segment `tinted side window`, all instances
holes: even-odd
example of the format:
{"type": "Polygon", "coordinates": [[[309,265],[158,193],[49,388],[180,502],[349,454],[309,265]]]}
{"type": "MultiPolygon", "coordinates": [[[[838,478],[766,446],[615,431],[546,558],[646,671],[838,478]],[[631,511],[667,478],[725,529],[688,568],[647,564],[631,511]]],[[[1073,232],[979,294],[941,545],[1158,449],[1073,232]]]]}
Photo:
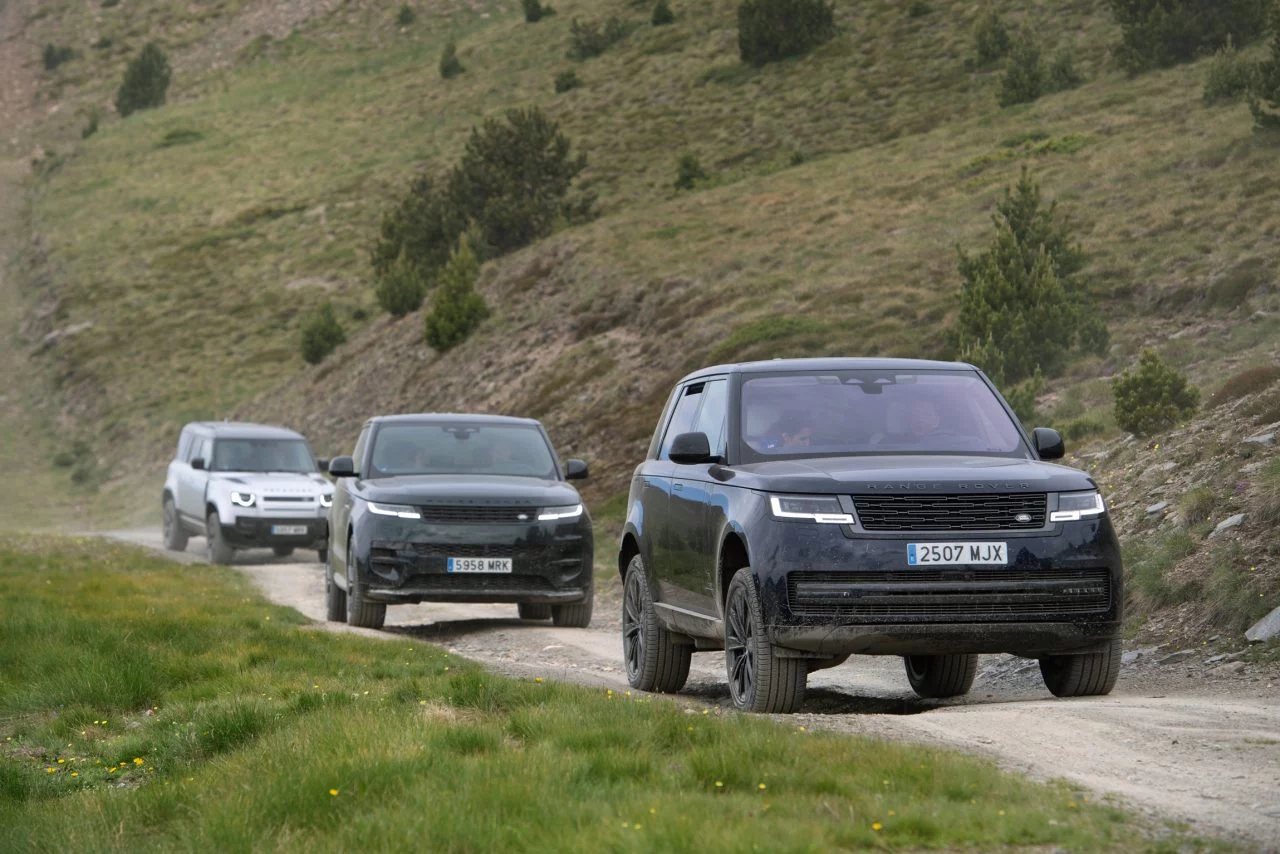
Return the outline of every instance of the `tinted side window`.
{"type": "Polygon", "coordinates": [[[698,409],[702,399],[703,384],[699,383],[685,388],[676,404],[673,414],[665,432],[660,452],[659,459],[668,460],[670,446],[675,437],[683,433],[690,432],[695,421],[698,409]]]}
{"type": "Polygon", "coordinates": [[[706,383],[702,394],[703,402],[691,432],[701,432],[707,435],[712,454],[724,456],[726,451],[727,396],[728,384],[723,379],[706,383]]]}
{"type": "Polygon", "coordinates": [[[353,452],[353,460],[357,471],[362,471],[364,454],[366,449],[370,432],[370,428],[367,424],[362,430],[359,436],[353,452]]]}

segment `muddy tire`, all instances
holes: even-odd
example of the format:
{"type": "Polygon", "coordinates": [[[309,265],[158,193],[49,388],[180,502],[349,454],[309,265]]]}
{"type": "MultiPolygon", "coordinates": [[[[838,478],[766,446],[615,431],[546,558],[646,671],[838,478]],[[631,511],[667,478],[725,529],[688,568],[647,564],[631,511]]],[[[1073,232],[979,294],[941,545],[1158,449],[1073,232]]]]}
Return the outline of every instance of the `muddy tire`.
{"type": "Polygon", "coordinates": [[[292,555],[294,551],[293,547],[276,546],[271,549],[275,555],[275,556],[283,558],[292,555]]]}
{"type": "Polygon", "coordinates": [[[186,550],[190,538],[182,527],[177,515],[176,507],[172,497],[166,497],[163,502],[162,513],[162,519],[164,543],[165,548],[171,551],[181,552],[186,550]]]}
{"type": "Polygon", "coordinates": [[[1112,691],[1117,681],[1122,655],[1121,641],[1113,640],[1104,652],[1080,655],[1058,655],[1046,656],[1040,659],[1040,667],[1045,686],[1056,696],[1062,698],[1070,697],[1107,695],[1112,691]]]}
{"type": "Polygon", "coordinates": [[[352,555],[348,552],[347,568],[346,613],[346,622],[352,626],[376,629],[380,629],[384,626],[387,607],[385,603],[374,603],[366,600],[362,586],[357,583],[354,578],[352,555]]]}
{"type": "Polygon", "coordinates": [[[550,605],[545,604],[523,603],[517,605],[519,618],[523,620],[546,620],[552,618],[552,610],[550,605]]]}
{"type": "Polygon", "coordinates": [[[217,512],[210,512],[206,519],[206,549],[209,563],[219,565],[231,565],[234,559],[234,549],[223,540],[220,521],[217,512]]]}
{"type": "Polygon", "coordinates": [[[776,646],[769,642],[765,634],[762,609],[750,567],[739,570],[731,580],[725,606],[725,644],[727,673],[732,701],[738,710],[766,713],[791,713],[803,704],[809,665],[806,659],[781,657],[776,646]]]}
{"type": "Polygon", "coordinates": [[[624,658],[629,684],[639,690],[673,694],[683,688],[688,678],[692,654],[692,646],[675,642],[676,638],[659,624],[647,583],[642,559],[638,554],[630,562],[625,576],[622,612],[622,634],[624,658]]]}
{"type": "Polygon", "coordinates": [[[331,622],[345,623],[347,615],[347,603],[346,592],[337,586],[333,578],[332,568],[328,563],[326,554],[326,619],[331,622]]]}
{"type": "Polygon", "coordinates": [[[593,614],[594,598],[593,588],[589,587],[584,601],[579,603],[550,606],[553,624],[558,627],[587,628],[590,624],[593,614]]]}
{"type": "Polygon", "coordinates": [[[960,696],[969,692],[975,678],[979,656],[975,654],[953,654],[955,655],[904,656],[905,670],[911,686],[917,695],[923,698],[939,699],[960,696]]]}

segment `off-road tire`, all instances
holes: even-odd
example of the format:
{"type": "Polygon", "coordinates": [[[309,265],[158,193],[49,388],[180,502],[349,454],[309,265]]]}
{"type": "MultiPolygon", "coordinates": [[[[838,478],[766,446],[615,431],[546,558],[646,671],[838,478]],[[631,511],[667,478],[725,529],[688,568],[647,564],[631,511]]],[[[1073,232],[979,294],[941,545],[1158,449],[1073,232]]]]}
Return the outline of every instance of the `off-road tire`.
{"type": "Polygon", "coordinates": [[[332,567],[328,563],[326,554],[326,617],[329,622],[345,623],[347,618],[347,603],[346,592],[335,584],[332,567]]]}
{"type": "Polygon", "coordinates": [[[623,652],[629,684],[639,690],[663,693],[675,693],[684,687],[688,677],[693,649],[690,645],[678,643],[676,638],[659,623],[647,583],[642,558],[636,554],[628,566],[624,582],[622,614],[623,652]]]}
{"type": "Polygon", "coordinates": [[[219,565],[229,565],[233,563],[235,550],[224,541],[220,521],[217,512],[210,512],[206,519],[206,538],[207,554],[209,563],[219,565]]]}
{"type": "Polygon", "coordinates": [[[1108,695],[1113,689],[1117,680],[1122,657],[1122,649],[1120,640],[1113,640],[1103,652],[1079,655],[1051,655],[1040,658],[1040,667],[1044,683],[1051,693],[1059,698],[1108,695]]]}
{"type": "Polygon", "coordinates": [[[172,497],[165,497],[162,508],[162,522],[165,548],[172,551],[181,552],[186,550],[189,540],[189,536],[182,526],[177,514],[175,503],[172,497]]]}
{"type": "Polygon", "coordinates": [[[732,701],[738,710],[765,713],[791,713],[800,707],[804,699],[809,665],[806,659],[782,657],[765,635],[762,607],[750,567],[739,569],[731,580],[725,606],[725,641],[727,673],[732,701]]]}
{"type": "Polygon", "coordinates": [[[552,610],[551,606],[547,604],[527,603],[518,603],[517,605],[519,618],[523,620],[546,620],[552,618],[552,610]]]}
{"type": "Polygon", "coordinates": [[[593,588],[589,586],[585,598],[581,603],[551,605],[551,616],[553,623],[556,627],[588,628],[593,615],[594,595],[593,588]]]}
{"type": "Polygon", "coordinates": [[[271,549],[275,555],[282,558],[292,555],[294,551],[294,547],[276,546],[271,549]]]}
{"type": "Polygon", "coordinates": [[[348,549],[346,604],[346,622],[352,626],[376,629],[381,629],[385,622],[387,604],[370,602],[365,599],[363,587],[354,580],[352,555],[348,549]]]}
{"type": "Polygon", "coordinates": [[[937,699],[961,696],[969,692],[975,679],[978,662],[978,654],[952,654],[948,655],[903,656],[906,673],[911,686],[917,695],[923,698],[937,699]]]}

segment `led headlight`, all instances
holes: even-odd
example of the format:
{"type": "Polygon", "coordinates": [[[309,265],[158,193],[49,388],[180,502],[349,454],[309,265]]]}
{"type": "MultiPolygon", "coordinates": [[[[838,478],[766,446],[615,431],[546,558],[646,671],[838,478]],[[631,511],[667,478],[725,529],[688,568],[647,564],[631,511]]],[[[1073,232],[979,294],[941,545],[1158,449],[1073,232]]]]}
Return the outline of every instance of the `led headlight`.
{"type": "Polygon", "coordinates": [[[809,521],[824,524],[854,524],[854,517],[843,509],[838,498],[831,496],[806,496],[785,495],[769,497],[774,518],[809,521]]]}
{"type": "Polygon", "coordinates": [[[1049,520],[1053,522],[1076,521],[1085,518],[1100,516],[1107,511],[1102,497],[1098,491],[1092,490],[1083,492],[1061,493],[1058,498],[1058,509],[1052,513],[1049,520]]]}
{"type": "Polygon", "coordinates": [[[328,508],[332,506],[333,500],[332,495],[322,493],[319,497],[319,503],[322,508],[328,508]]]}
{"type": "Polygon", "coordinates": [[[253,507],[256,501],[256,496],[250,492],[245,492],[233,491],[230,496],[232,503],[238,506],[246,508],[253,507]]]}
{"type": "Polygon", "coordinates": [[[385,504],[381,504],[373,502],[368,502],[369,511],[375,515],[396,517],[407,519],[421,519],[421,513],[417,508],[405,505],[385,504]]]}
{"type": "Polygon", "coordinates": [[[581,516],[583,512],[583,505],[580,503],[574,505],[554,506],[543,508],[538,517],[538,521],[553,521],[560,520],[575,519],[581,516]]]}

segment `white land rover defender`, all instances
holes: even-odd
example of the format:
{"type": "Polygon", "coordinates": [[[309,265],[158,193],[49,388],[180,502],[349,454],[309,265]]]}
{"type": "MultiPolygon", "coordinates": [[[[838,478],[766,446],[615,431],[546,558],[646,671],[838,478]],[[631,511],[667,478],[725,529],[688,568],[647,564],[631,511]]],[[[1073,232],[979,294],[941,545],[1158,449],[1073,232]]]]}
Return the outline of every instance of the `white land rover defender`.
{"type": "Polygon", "coordinates": [[[238,423],[197,422],[184,426],[174,459],[169,465],[162,496],[164,541],[167,549],[184,551],[190,536],[205,536],[210,563],[230,564],[237,549],[267,547],[283,558],[298,548],[315,549],[322,563],[327,559],[329,510],[334,488],[322,474],[328,461],[317,461],[302,435],[280,427],[238,423]]]}

